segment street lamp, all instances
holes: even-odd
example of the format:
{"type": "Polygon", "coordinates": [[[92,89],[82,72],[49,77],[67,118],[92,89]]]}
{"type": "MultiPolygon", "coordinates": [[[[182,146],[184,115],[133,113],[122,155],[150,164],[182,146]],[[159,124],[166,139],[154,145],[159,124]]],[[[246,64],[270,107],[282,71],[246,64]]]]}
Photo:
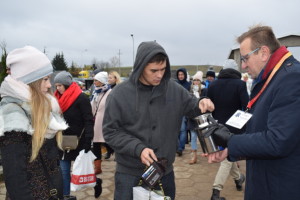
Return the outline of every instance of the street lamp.
{"type": "Polygon", "coordinates": [[[132,33],[131,35],[133,43],[133,67],[134,65],[134,35],[132,33]]]}

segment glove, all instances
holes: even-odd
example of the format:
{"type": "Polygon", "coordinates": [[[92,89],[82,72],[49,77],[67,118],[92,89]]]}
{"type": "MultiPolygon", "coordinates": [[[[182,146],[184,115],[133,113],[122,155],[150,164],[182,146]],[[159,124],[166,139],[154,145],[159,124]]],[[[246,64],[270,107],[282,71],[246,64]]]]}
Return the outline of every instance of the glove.
{"type": "Polygon", "coordinates": [[[228,143],[228,142],[232,136],[233,135],[229,130],[228,128],[221,124],[218,124],[219,128],[214,131],[212,135],[213,138],[216,144],[223,147],[224,148],[226,148],[228,143]]]}
{"type": "Polygon", "coordinates": [[[228,128],[221,124],[212,124],[207,128],[209,128],[205,134],[205,137],[212,136],[214,141],[216,145],[221,146],[224,148],[228,147],[227,146],[228,141],[229,141],[233,134],[230,132],[228,128]]]}
{"type": "Polygon", "coordinates": [[[90,138],[86,138],[86,140],[83,146],[83,147],[85,151],[84,152],[86,153],[91,150],[91,139],[90,138]]]}

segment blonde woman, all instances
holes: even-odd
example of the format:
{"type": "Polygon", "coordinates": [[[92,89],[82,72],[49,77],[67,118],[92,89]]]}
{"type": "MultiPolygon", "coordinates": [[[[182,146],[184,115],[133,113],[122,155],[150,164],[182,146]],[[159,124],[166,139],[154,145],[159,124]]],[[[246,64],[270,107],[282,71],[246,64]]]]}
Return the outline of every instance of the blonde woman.
{"type": "Polygon", "coordinates": [[[121,83],[121,79],[119,73],[115,71],[111,71],[110,73],[109,71],[108,80],[108,84],[110,84],[111,89],[117,85],[117,84],[121,83]]]}
{"type": "Polygon", "coordinates": [[[47,56],[35,48],[27,45],[26,47],[14,50],[8,54],[6,62],[12,73],[7,76],[1,85],[0,92],[2,99],[0,105],[0,147],[2,156],[2,160],[4,179],[8,194],[10,199],[43,200],[54,198],[62,199],[63,195],[62,178],[58,160],[58,149],[61,145],[62,136],[60,132],[68,127],[60,114],[60,109],[56,100],[50,93],[51,84],[50,81],[50,75],[54,71],[51,63],[47,56]]]}
{"type": "MultiPolygon", "coordinates": [[[[197,134],[195,128],[199,127],[198,126],[197,123],[194,119],[188,118],[188,121],[187,126],[191,133],[191,158],[189,162],[190,165],[197,163],[197,134]]],[[[203,72],[201,71],[197,71],[195,75],[193,76],[193,80],[191,88],[191,92],[194,96],[198,98],[202,97],[202,91],[205,90],[204,85],[202,85],[203,77],[203,72]]]]}

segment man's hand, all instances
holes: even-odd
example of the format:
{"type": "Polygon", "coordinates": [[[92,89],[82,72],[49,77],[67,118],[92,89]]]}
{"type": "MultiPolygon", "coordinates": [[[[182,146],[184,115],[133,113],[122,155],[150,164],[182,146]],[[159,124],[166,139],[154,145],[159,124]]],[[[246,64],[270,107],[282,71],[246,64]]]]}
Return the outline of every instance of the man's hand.
{"type": "Polygon", "coordinates": [[[208,159],[208,163],[215,163],[220,162],[226,159],[228,155],[228,150],[226,147],[223,151],[219,151],[214,153],[207,154],[203,154],[200,156],[205,157],[209,158],[208,159]]]}
{"type": "Polygon", "coordinates": [[[155,155],[153,150],[149,148],[147,148],[143,149],[143,150],[140,157],[141,157],[141,159],[142,163],[148,166],[151,166],[149,165],[155,161],[153,160],[157,161],[157,159],[156,155],[155,155]]]}
{"type": "Polygon", "coordinates": [[[199,109],[200,109],[202,113],[209,112],[207,111],[212,112],[215,108],[213,102],[209,99],[208,98],[204,98],[200,100],[199,103],[199,109]]]}

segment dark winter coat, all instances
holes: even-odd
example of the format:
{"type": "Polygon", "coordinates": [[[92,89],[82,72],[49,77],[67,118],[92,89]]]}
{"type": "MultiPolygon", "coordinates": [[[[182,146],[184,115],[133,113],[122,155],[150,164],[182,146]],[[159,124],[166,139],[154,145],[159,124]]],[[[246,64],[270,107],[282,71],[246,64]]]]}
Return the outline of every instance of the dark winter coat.
{"type": "MultiPolygon", "coordinates": [[[[81,93],[71,106],[63,113],[63,115],[66,121],[69,126],[69,128],[64,131],[63,130],[63,135],[77,135],[77,137],[80,137],[80,135],[83,129],[84,129],[84,131],[80,139],[79,142],[77,149],[69,151],[70,152],[64,151],[65,155],[64,156],[64,160],[75,160],[79,153],[84,147],[85,143],[90,143],[90,145],[94,134],[94,124],[91,106],[90,102],[88,98],[85,94],[81,93]]],[[[60,155],[62,159],[63,153],[64,152],[60,151],[60,155]]]]}
{"type": "Polygon", "coordinates": [[[176,73],[176,78],[177,78],[176,82],[177,82],[181,85],[186,89],[189,91],[191,90],[191,83],[188,79],[187,72],[185,68],[181,68],[177,70],[176,73]],[[184,79],[183,80],[179,80],[178,78],[178,74],[179,72],[183,72],[184,76],[184,79]]]}
{"type": "Polygon", "coordinates": [[[7,132],[4,137],[0,137],[1,152],[3,163],[3,167],[5,171],[4,178],[6,183],[6,187],[10,197],[10,199],[23,200],[47,200],[50,196],[50,186],[48,185],[47,178],[45,174],[41,159],[41,156],[45,164],[47,172],[51,178],[52,183],[58,191],[58,197],[62,197],[62,178],[60,168],[58,162],[58,150],[55,138],[51,139],[46,139],[45,142],[40,150],[39,155],[33,162],[29,162],[31,154],[31,143],[32,137],[26,133],[20,132],[7,132]],[[13,166],[18,166],[19,169],[10,168],[13,166]]]}
{"type": "MultiPolygon", "coordinates": [[[[234,135],[229,141],[228,145],[229,159],[236,160],[243,157],[247,159],[246,166],[247,177],[246,181],[245,200],[299,200],[300,176],[300,125],[299,121],[300,117],[300,63],[291,56],[284,62],[260,97],[250,111],[253,115],[247,124],[246,134],[238,135],[234,135]]],[[[252,90],[251,99],[260,91],[265,81],[264,80],[257,83],[252,90]]]]}
{"type": "Polygon", "coordinates": [[[46,173],[48,173],[52,182],[53,187],[58,191],[58,197],[62,198],[63,194],[63,184],[61,172],[59,165],[59,160],[57,143],[55,137],[51,139],[45,139],[37,157],[34,161],[29,162],[31,155],[32,145],[32,136],[17,125],[23,124],[28,125],[31,119],[28,119],[29,114],[25,114],[24,110],[20,106],[16,104],[22,102],[18,100],[14,103],[8,103],[4,102],[10,97],[2,98],[1,107],[3,112],[1,118],[9,118],[13,116],[10,125],[15,125],[14,129],[10,131],[5,131],[3,136],[0,137],[0,146],[3,169],[3,173],[7,191],[9,194],[11,200],[48,200],[50,197],[50,189],[53,189],[47,179],[46,173]],[[44,170],[42,162],[46,165],[44,170]]]}
{"type": "Polygon", "coordinates": [[[245,130],[238,129],[225,124],[230,117],[238,110],[245,110],[249,99],[245,82],[241,80],[241,73],[236,70],[229,68],[220,71],[219,75],[217,80],[213,81],[210,85],[208,89],[207,96],[211,99],[215,106],[214,112],[212,113],[214,118],[218,120],[218,122],[227,126],[232,133],[237,134],[241,133],[245,130]]]}
{"type": "Polygon", "coordinates": [[[116,171],[137,176],[141,176],[146,166],[141,161],[140,156],[143,149],[148,148],[153,149],[157,157],[163,157],[168,159],[168,165],[166,169],[166,174],[173,170],[173,164],[175,157],[178,139],[178,133],[180,129],[182,118],[184,115],[192,117],[200,115],[200,110],[198,106],[199,100],[193,96],[184,88],[174,81],[170,80],[170,66],[168,58],[164,76],[161,82],[158,86],[147,86],[140,83],[139,78],[145,67],[151,58],[156,54],[161,53],[167,56],[163,48],[158,44],[154,42],[143,42],[138,49],[133,72],[128,81],[125,81],[115,87],[108,96],[106,103],[106,107],[103,124],[103,132],[105,140],[115,151],[117,166],[116,171]]]}

